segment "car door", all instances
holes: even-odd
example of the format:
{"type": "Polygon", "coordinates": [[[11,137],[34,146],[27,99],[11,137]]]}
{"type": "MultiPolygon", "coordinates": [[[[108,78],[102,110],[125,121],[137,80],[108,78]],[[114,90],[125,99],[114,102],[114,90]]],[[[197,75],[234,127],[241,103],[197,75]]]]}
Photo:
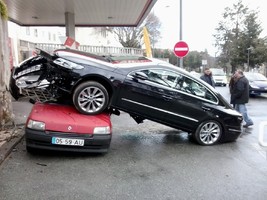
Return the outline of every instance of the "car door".
{"type": "Polygon", "coordinates": [[[142,116],[149,119],[160,122],[164,122],[166,118],[166,112],[169,108],[169,104],[172,99],[173,94],[171,94],[170,87],[167,82],[162,79],[163,70],[154,68],[156,69],[149,69],[137,70],[130,73],[128,75],[124,81],[123,85],[121,89],[118,102],[119,102],[119,107],[127,112],[134,113],[142,116]]]}
{"type": "Polygon", "coordinates": [[[209,117],[212,117],[212,107],[217,103],[217,99],[206,86],[188,76],[181,74],[177,73],[176,75],[178,80],[179,85],[178,83],[173,90],[171,94],[174,95],[171,97],[172,101],[170,102],[167,114],[168,119],[166,119],[171,125],[177,128],[186,129],[190,130],[192,127],[196,127],[199,123],[201,121],[209,117]]]}

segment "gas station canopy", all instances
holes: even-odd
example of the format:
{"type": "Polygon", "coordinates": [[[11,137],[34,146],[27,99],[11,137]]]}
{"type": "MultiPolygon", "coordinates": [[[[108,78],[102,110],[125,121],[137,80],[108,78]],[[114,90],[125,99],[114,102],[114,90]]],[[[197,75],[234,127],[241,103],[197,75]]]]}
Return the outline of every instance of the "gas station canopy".
{"type": "Polygon", "coordinates": [[[75,26],[78,27],[115,26],[138,26],[145,18],[151,10],[157,0],[4,0],[8,8],[9,20],[23,26],[65,26],[66,24],[65,17],[66,13],[70,13],[74,15],[75,19],[75,26]]]}

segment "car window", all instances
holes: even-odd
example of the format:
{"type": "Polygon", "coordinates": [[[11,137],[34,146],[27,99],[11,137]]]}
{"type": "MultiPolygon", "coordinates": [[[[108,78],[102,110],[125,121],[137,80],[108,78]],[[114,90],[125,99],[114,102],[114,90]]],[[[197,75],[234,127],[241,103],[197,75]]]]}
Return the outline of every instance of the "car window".
{"type": "Polygon", "coordinates": [[[206,87],[192,79],[191,79],[188,77],[184,77],[183,80],[181,87],[176,89],[180,89],[180,90],[195,96],[204,98],[211,101],[216,102],[217,102],[217,99],[215,97],[206,87]]]}
{"type": "Polygon", "coordinates": [[[172,89],[175,85],[175,82],[177,78],[177,74],[171,71],[159,69],[145,69],[147,70],[142,70],[140,71],[147,75],[149,81],[163,85],[168,87],[172,87],[172,89]]]}
{"type": "MultiPolygon", "coordinates": [[[[145,70],[141,70],[141,72],[147,75],[149,81],[169,87],[176,90],[184,92],[194,96],[199,97],[206,99],[210,101],[217,102],[216,98],[205,86],[198,82],[182,74],[173,71],[161,69],[147,69],[145,70]]],[[[135,73],[137,72],[132,72],[135,73]]]]}

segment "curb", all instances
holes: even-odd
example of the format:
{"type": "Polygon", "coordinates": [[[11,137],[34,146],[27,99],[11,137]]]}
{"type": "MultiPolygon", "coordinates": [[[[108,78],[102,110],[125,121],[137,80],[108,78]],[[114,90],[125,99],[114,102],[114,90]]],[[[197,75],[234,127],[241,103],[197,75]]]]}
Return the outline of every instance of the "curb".
{"type": "Polygon", "coordinates": [[[10,154],[13,150],[14,147],[23,139],[24,135],[24,128],[20,128],[22,129],[18,131],[18,134],[9,140],[5,141],[0,147],[0,166],[10,154]]]}

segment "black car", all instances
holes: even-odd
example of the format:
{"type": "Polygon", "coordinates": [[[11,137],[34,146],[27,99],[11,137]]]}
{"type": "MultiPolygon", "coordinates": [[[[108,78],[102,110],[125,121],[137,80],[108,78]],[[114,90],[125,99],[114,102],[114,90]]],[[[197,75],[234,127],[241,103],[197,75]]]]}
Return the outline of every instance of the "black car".
{"type": "Polygon", "coordinates": [[[25,96],[29,97],[35,101],[48,102],[55,101],[59,102],[69,100],[76,108],[80,112],[84,114],[94,115],[109,110],[127,112],[139,123],[147,119],[179,129],[190,133],[199,144],[206,145],[212,145],[220,141],[232,141],[237,139],[241,132],[241,126],[242,118],[241,114],[234,110],[228,102],[213,88],[198,78],[194,78],[191,74],[184,70],[165,62],[151,59],[136,59],[136,62],[125,63],[121,62],[115,63],[112,59],[74,50],[61,49],[55,51],[53,55],[40,51],[38,55],[22,62],[19,66],[13,69],[11,81],[11,93],[15,99],[25,96]]]}
{"type": "Polygon", "coordinates": [[[245,77],[249,80],[249,92],[250,96],[261,95],[261,93],[267,93],[267,78],[263,75],[259,73],[255,72],[244,72],[245,77]]]}

